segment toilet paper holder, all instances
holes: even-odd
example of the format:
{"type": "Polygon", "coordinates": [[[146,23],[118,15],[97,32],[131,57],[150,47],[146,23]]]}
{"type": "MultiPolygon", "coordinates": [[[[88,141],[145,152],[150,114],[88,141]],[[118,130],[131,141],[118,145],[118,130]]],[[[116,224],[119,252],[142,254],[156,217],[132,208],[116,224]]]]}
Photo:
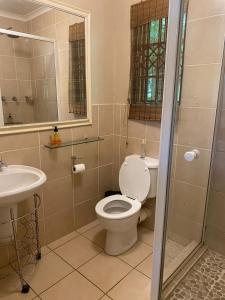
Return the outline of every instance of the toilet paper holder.
{"type": "Polygon", "coordinates": [[[79,159],[83,159],[83,157],[73,156],[72,155],[71,159],[73,162],[79,159]]]}

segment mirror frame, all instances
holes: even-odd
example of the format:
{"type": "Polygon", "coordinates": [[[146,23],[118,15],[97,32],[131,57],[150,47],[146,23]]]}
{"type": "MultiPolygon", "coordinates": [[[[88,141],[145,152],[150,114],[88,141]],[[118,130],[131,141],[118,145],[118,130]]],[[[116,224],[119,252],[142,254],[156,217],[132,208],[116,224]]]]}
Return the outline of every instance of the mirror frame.
{"type": "MultiPolygon", "coordinates": [[[[36,0],[32,2],[36,2],[52,8],[53,8],[72,14],[79,16],[85,19],[85,44],[86,66],[86,76],[87,110],[87,117],[84,119],[77,119],[65,121],[46,122],[38,123],[34,123],[19,125],[4,126],[0,127],[0,136],[3,135],[40,131],[51,130],[53,126],[58,126],[58,128],[67,128],[83,126],[92,125],[92,116],[91,81],[91,36],[90,32],[91,18],[91,12],[81,9],[69,4],[65,4],[57,0],[36,0]]],[[[58,71],[59,65],[58,67],[57,53],[55,53],[55,57],[56,63],[55,67],[56,69],[56,77],[57,99],[57,103],[61,102],[60,101],[60,89],[58,71]]]]}

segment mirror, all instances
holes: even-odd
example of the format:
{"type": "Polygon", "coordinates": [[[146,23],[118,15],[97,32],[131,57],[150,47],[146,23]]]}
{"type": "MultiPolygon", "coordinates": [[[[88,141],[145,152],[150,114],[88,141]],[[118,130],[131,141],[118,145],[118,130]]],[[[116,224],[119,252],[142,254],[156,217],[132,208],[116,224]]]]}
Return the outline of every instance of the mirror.
{"type": "Polygon", "coordinates": [[[89,119],[90,93],[88,86],[90,86],[89,69],[87,54],[87,30],[88,14],[74,11],[73,14],[70,8],[67,12],[35,2],[28,0],[2,0],[0,3],[0,94],[0,126],[7,126],[21,128],[25,125],[26,126],[43,123],[60,122],[62,125],[65,121],[70,123],[89,119]]]}

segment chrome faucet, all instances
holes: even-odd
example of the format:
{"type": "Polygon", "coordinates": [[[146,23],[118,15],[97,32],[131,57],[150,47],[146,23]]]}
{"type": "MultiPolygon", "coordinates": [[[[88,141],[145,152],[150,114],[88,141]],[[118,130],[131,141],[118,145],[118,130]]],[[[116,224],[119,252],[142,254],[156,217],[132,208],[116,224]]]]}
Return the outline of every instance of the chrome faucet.
{"type": "Polygon", "coordinates": [[[5,163],[4,162],[1,157],[0,162],[0,172],[3,171],[3,168],[7,167],[7,164],[5,163]]]}

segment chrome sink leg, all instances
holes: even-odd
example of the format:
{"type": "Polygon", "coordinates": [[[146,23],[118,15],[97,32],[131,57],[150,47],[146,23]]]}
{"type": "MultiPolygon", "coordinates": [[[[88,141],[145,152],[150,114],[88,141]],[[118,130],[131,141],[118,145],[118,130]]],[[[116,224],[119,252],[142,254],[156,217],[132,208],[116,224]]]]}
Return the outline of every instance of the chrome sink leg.
{"type": "Polygon", "coordinates": [[[41,259],[41,248],[40,243],[39,230],[39,226],[38,209],[38,199],[40,202],[40,197],[39,195],[35,193],[33,196],[34,198],[35,214],[35,226],[36,238],[36,242],[37,250],[36,259],[39,260],[41,259]]]}
{"type": "Polygon", "coordinates": [[[24,279],[22,270],[20,261],[19,248],[17,239],[16,222],[14,215],[13,208],[10,208],[10,212],[11,220],[13,235],[14,246],[16,254],[18,270],[18,275],[21,282],[22,289],[21,292],[24,293],[28,293],[30,288],[30,287],[26,282],[24,279]]]}

